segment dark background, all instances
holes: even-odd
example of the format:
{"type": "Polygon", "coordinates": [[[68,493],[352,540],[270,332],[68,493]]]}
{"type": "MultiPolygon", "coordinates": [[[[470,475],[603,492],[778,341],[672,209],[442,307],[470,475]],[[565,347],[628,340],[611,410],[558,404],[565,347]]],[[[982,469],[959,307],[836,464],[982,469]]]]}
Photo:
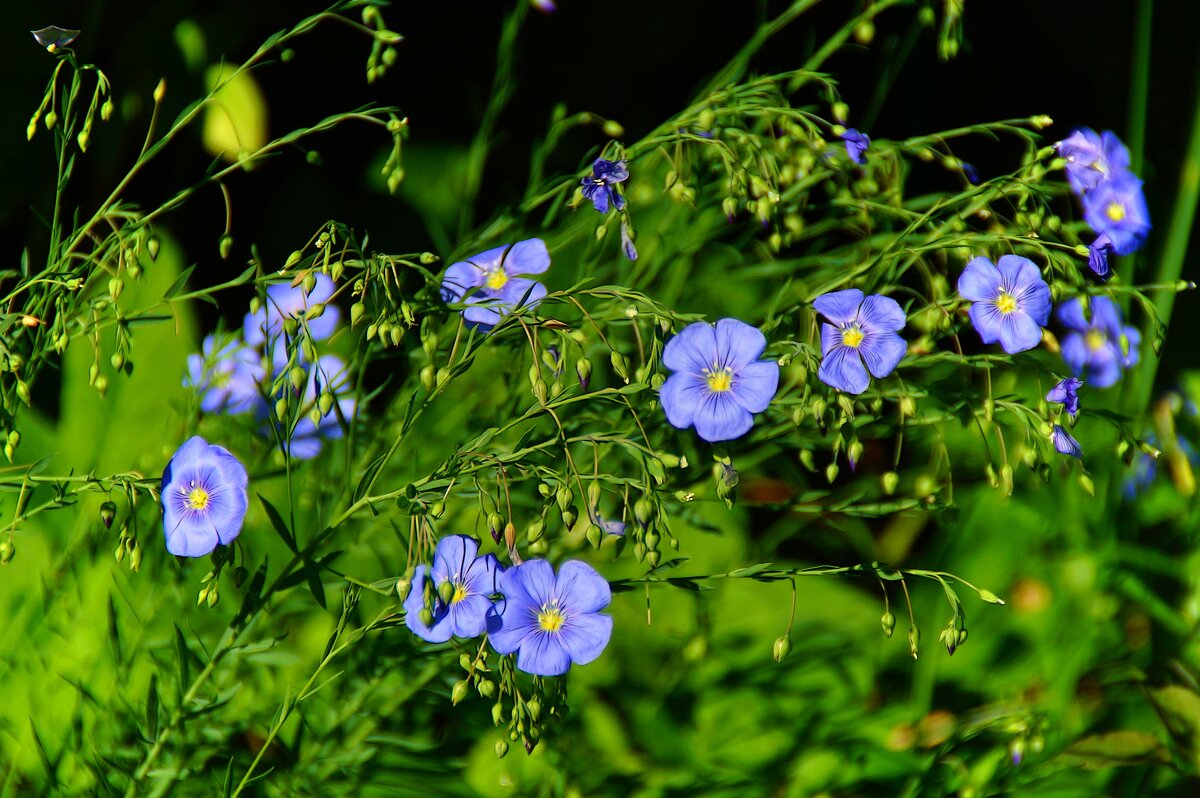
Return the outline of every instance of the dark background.
{"type": "MultiPolygon", "coordinates": [[[[937,60],[936,28],[917,28],[915,7],[884,12],[869,49],[852,43],[828,63],[856,124],[877,138],[895,139],[991,120],[1048,113],[1057,123],[1044,134],[1053,142],[1080,124],[1127,134],[1136,2],[967,2],[964,47],[951,63],[937,60]],[[880,87],[878,77],[902,62],[903,69],[892,83],[880,87]],[[915,29],[918,38],[903,62],[900,43],[915,29]]],[[[313,2],[282,5],[216,0],[135,4],[75,1],[4,8],[2,63],[7,99],[0,107],[0,258],[13,265],[27,245],[35,262],[45,254],[45,222],[52,204],[53,166],[50,138],[43,130],[28,144],[24,130],[48,79],[53,61],[26,32],[50,24],[83,29],[75,47],[81,59],[101,66],[113,82],[118,112],[108,126],[97,125],[93,147],[79,162],[69,198],[82,209],[92,209],[124,175],[141,145],[153,87],[167,77],[166,121],[203,92],[202,75],[187,70],[172,31],[181,19],[191,19],[204,30],[209,63],[244,60],[266,36],[323,7],[313,2]]],[[[742,46],[761,20],[785,8],[782,2],[667,0],[562,0],[557,14],[530,13],[518,43],[518,90],[500,121],[476,218],[482,221],[520,197],[533,141],[544,133],[553,106],[560,101],[572,112],[589,110],[620,121],[633,141],[686,104],[700,84],[742,46]]],[[[413,169],[425,143],[470,142],[490,90],[501,23],[512,2],[473,0],[466,2],[402,3],[384,12],[391,28],[405,35],[396,63],[383,80],[368,86],[364,73],[368,41],[346,26],[331,24],[297,42],[294,61],[255,72],[269,104],[271,136],[367,103],[397,105],[411,120],[407,168],[413,169]]],[[[408,253],[434,247],[419,216],[403,198],[388,196],[372,173],[387,141],[377,130],[349,125],[314,142],[322,163],[309,166],[299,150],[227,181],[234,200],[234,248],[228,264],[216,257],[225,214],[219,191],[210,187],[163,225],[185,246],[185,258],[217,281],[241,269],[253,242],[267,262],[281,261],[324,221],[336,218],[370,234],[373,249],[408,253]]],[[[1155,9],[1144,179],[1155,229],[1139,269],[1149,274],[1164,241],[1196,91],[1200,3],[1159,1],[1155,9]]],[[[754,63],[757,72],[795,68],[861,4],[827,0],[774,40],[754,63]]],[[[148,209],[199,178],[210,163],[196,132],[185,136],[132,184],[127,196],[148,209]]],[[[1197,362],[1191,348],[1200,299],[1191,292],[1180,297],[1160,379],[1197,362]]],[[[954,148],[986,176],[1013,168],[1013,152],[979,137],[954,148]]],[[[605,138],[594,128],[569,136],[557,169],[574,170],[605,138]]],[[[1196,279],[1196,261],[1191,257],[1183,276],[1196,279]]]]}

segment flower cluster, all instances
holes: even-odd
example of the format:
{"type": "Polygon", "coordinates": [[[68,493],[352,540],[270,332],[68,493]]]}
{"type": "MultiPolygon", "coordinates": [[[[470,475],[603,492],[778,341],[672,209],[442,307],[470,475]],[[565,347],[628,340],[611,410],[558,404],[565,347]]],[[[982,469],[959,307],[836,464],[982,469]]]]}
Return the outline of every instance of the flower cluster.
{"type": "Polygon", "coordinates": [[[546,296],[547,290],[542,283],[522,276],[547,272],[551,264],[550,256],[545,242],[537,237],[487,250],[448,267],[441,283],[441,298],[447,303],[465,304],[462,314],[466,321],[483,329],[490,329],[499,323],[501,319],[519,307],[533,308],[546,296]]]}
{"type": "Polygon", "coordinates": [[[1092,385],[1099,388],[1110,387],[1120,380],[1123,370],[1136,364],[1139,359],[1140,332],[1134,326],[1124,325],[1120,308],[1109,296],[1090,297],[1090,319],[1085,317],[1084,305],[1079,298],[1073,298],[1060,305],[1056,313],[1058,319],[1070,332],[1062,342],[1062,356],[1074,375],[1085,379],[1092,385]]]}
{"type": "Polygon", "coordinates": [[[354,417],[356,402],[344,395],[351,379],[347,364],[335,355],[323,355],[311,362],[302,343],[302,333],[311,342],[327,340],[337,332],[341,317],[340,308],[332,302],[336,286],[328,276],[318,273],[299,283],[277,283],[268,287],[263,306],[246,315],[240,335],[214,334],[205,338],[201,353],[190,355],[184,385],[199,391],[202,412],[237,415],[250,412],[260,424],[270,417],[271,403],[291,398],[287,406],[295,408],[294,425],[285,419],[284,449],[295,459],[311,459],[321,451],[323,440],[342,436],[344,422],[354,417]]]}
{"type": "Polygon", "coordinates": [[[472,638],[487,632],[493,649],[502,654],[517,654],[517,668],[538,676],[552,676],[565,674],[573,664],[586,664],[596,659],[608,644],[612,629],[612,618],[600,613],[611,601],[610,585],[590,566],[580,561],[568,561],[556,572],[546,560],[531,560],[506,569],[493,554],[479,556],[477,540],[461,535],[451,535],[438,542],[430,568],[420,564],[415,570],[405,602],[406,626],[421,639],[435,643],[447,642],[451,637],[472,638]]]}
{"type": "Polygon", "coordinates": [[[1088,265],[1100,278],[1107,278],[1110,273],[1108,261],[1111,254],[1125,255],[1134,252],[1142,246],[1150,229],[1150,221],[1141,181],[1130,169],[1130,156],[1127,148],[1111,130],[1100,134],[1088,128],[1080,128],[1055,146],[1064,161],[1069,184],[1082,201],[1085,219],[1098,235],[1089,247],[1088,265]]]}

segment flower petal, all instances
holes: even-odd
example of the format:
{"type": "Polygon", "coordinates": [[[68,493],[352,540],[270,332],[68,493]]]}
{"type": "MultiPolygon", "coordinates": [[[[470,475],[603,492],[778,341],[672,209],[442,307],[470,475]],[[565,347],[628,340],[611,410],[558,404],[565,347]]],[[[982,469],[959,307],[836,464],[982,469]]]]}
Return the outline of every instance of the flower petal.
{"type": "Polygon", "coordinates": [[[1077,332],[1068,335],[1062,340],[1061,351],[1063,359],[1073,374],[1079,376],[1084,373],[1089,356],[1088,350],[1082,334],[1077,332]]]}
{"type": "Polygon", "coordinates": [[[680,372],[670,376],[660,388],[660,401],[670,424],[678,429],[686,429],[693,425],[696,411],[706,396],[711,392],[705,382],[698,375],[688,372],[680,372]]]}
{"type": "Polygon", "coordinates": [[[1084,317],[1082,303],[1078,298],[1073,298],[1059,304],[1056,313],[1059,322],[1072,330],[1082,332],[1087,330],[1090,325],[1084,317]]]}
{"type": "Polygon", "coordinates": [[[526,637],[520,647],[517,660],[517,668],[530,674],[542,676],[555,676],[564,674],[570,669],[571,659],[557,633],[548,633],[538,631],[526,637]]]}
{"type": "Polygon", "coordinates": [[[1002,316],[999,340],[1004,351],[1009,354],[1015,354],[1035,348],[1042,341],[1042,329],[1028,314],[1022,311],[1018,311],[1002,316]]]}
{"type": "Polygon", "coordinates": [[[546,243],[541,238],[533,238],[514,243],[503,260],[503,268],[506,273],[513,276],[544,273],[550,268],[551,260],[546,243]]]}
{"type": "Polygon", "coordinates": [[[440,587],[441,583],[448,580],[456,581],[465,579],[466,573],[475,560],[478,550],[478,542],[472,538],[462,535],[449,535],[438,542],[433,559],[432,570],[432,578],[436,587],[440,587]]]}
{"type": "Polygon", "coordinates": [[[673,371],[689,371],[699,374],[702,370],[710,367],[717,353],[716,333],[713,326],[704,322],[696,322],[687,326],[667,342],[664,348],[662,359],[663,365],[673,371]]]}
{"type": "Polygon", "coordinates": [[[1000,338],[1004,316],[992,301],[977,301],[972,304],[969,310],[969,315],[973,325],[979,334],[984,343],[990,344],[997,342],[1000,338]]]}
{"type": "Polygon", "coordinates": [[[508,654],[518,650],[526,639],[538,631],[535,609],[530,604],[510,599],[497,602],[487,616],[487,629],[490,644],[497,653],[508,654]]]}
{"type": "Polygon", "coordinates": [[[957,285],[958,292],[963,298],[976,302],[994,299],[1002,283],[1002,278],[998,269],[988,258],[980,256],[971,260],[960,275],[957,285]]]}
{"type": "Polygon", "coordinates": [[[504,315],[518,307],[532,308],[537,306],[547,294],[547,289],[543,284],[535,280],[524,278],[515,277],[510,279],[495,297],[501,301],[495,306],[504,315]]]}
{"type": "Polygon", "coordinates": [[[857,349],[843,345],[830,350],[822,359],[818,374],[819,380],[832,387],[856,395],[864,392],[869,384],[869,376],[857,349]]]}
{"type": "Polygon", "coordinates": [[[611,601],[611,590],[609,584],[593,567],[582,561],[572,560],[563,564],[559,569],[557,581],[557,593],[561,607],[571,613],[594,613],[608,606],[611,601]]]}
{"type": "Polygon", "coordinates": [[[561,642],[574,664],[583,665],[591,662],[598,658],[606,647],[611,637],[613,622],[612,617],[597,613],[585,613],[571,616],[567,620],[560,633],[561,642]]]}
{"type": "Polygon", "coordinates": [[[202,515],[191,519],[186,513],[164,513],[164,528],[166,547],[171,554],[188,557],[198,557],[206,555],[213,551],[219,543],[219,536],[206,517],[202,515]]]}
{"type": "Polygon", "coordinates": [[[719,365],[735,370],[759,359],[766,347],[767,343],[765,336],[758,328],[734,318],[723,318],[718,321],[715,328],[716,351],[719,365]]]}
{"type": "Polygon", "coordinates": [[[508,597],[537,607],[541,607],[557,598],[556,580],[553,568],[547,560],[540,559],[526,561],[505,571],[500,578],[502,592],[508,597]]]}
{"type": "Polygon", "coordinates": [[[710,392],[704,399],[696,410],[694,420],[695,429],[699,437],[708,442],[717,442],[736,439],[747,433],[753,425],[753,416],[739,404],[726,392],[710,392]]]}
{"type": "Polygon", "coordinates": [[[864,300],[859,311],[859,318],[863,331],[867,333],[876,332],[897,332],[906,326],[906,317],[900,305],[892,298],[880,295],[870,295],[864,300]]]}
{"type": "Polygon", "coordinates": [[[749,412],[756,413],[765,411],[777,392],[780,373],[780,366],[774,361],[763,360],[748,364],[736,372],[731,393],[736,401],[749,412]]]}
{"type": "Polygon", "coordinates": [[[486,596],[476,594],[470,595],[456,603],[450,605],[448,613],[448,625],[453,636],[464,638],[472,638],[480,636],[487,630],[487,616],[493,605],[492,601],[486,596]]]}
{"type": "Polygon", "coordinates": [[[864,293],[858,289],[847,289],[839,291],[826,293],[813,300],[813,307],[835,325],[853,321],[857,318],[859,307],[863,303],[864,293]]]}
{"type": "Polygon", "coordinates": [[[474,289],[482,285],[484,280],[483,271],[473,263],[465,262],[457,262],[448,267],[443,277],[440,291],[443,301],[447,303],[459,302],[474,289]]]}
{"type": "Polygon", "coordinates": [[[907,345],[903,338],[893,332],[866,335],[859,348],[867,368],[874,377],[881,378],[888,376],[896,367],[906,354],[907,350],[907,345]]]}

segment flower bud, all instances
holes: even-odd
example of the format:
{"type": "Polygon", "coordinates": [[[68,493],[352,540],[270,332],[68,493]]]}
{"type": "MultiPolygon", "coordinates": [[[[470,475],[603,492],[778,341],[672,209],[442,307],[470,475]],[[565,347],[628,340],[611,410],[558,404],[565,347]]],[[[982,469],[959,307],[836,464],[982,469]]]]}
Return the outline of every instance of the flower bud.
{"type": "Polygon", "coordinates": [[[920,633],[918,628],[914,626],[909,628],[908,637],[908,641],[910,653],[914,659],[918,659],[918,653],[920,638],[920,633]]]}
{"type": "Polygon", "coordinates": [[[100,508],[100,517],[106,528],[111,528],[116,512],[117,508],[114,502],[110,501],[105,501],[100,508]]]}
{"type": "Polygon", "coordinates": [[[166,82],[165,78],[161,78],[153,93],[153,99],[156,104],[161,102],[165,96],[166,86],[166,82]]]}
{"type": "Polygon", "coordinates": [[[539,517],[529,525],[526,536],[528,543],[534,543],[541,539],[545,530],[545,523],[543,519],[539,517]]]}
{"type": "Polygon", "coordinates": [[[47,130],[52,130],[56,125],[58,118],[57,114],[53,109],[46,114],[43,120],[47,130]]]}
{"type": "Polygon", "coordinates": [[[1005,605],[1004,601],[991,591],[986,589],[979,590],[979,598],[986,602],[994,604],[1005,605]]]}
{"type": "Polygon", "coordinates": [[[829,483],[833,483],[837,478],[840,469],[836,463],[830,463],[825,470],[825,475],[829,483]]]}
{"type": "Polygon", "coordinates": [[[774,641],[773,648],[773,660],[778,663],[783,661],[790,651],[791,647],[790,641],[788,637],[780,637],[774,641]]]}
{"type": "Polygon", "coordinates": [[[318,401],[318,409],[322,417],[329,415],[332,409],[334,402],[334,397],[332,393],[326,391],[319,396],[318,401]]]}
{"type": "Polygon", "coordinates": [[[497,758],[502,758],[508,753],[509,745],[507,741],[501,739],[496,742],[494,750],[497,758]]]}
{"type": "Polygon", "coordinates": [[[499,542],[501,538],[501,531],[504,526],[504,521],[501,515],[497,512],[493,512],[488,515],[487,521],[489,532],[495,542],[499,542]]]}
{"type": "Polygon", "coordinates": [[[432,626],[434,619],[433,612],[428,607],[424,607],[419,612],[418,617],[422,625],[428,627],[432,626]]]}
{"type": "Polygon", "coordinates": [[[15,547],[9,539],[4,541],[0,541],[0,564],[7,564],[11,561],[15,554],[15,547]]]}
{"type": "Polygon", "coordinates": [[[402,577],[396,580],[395,589],[400,601],[402,602],[406,600],[411,590],[412,585],[411,580],[405,577],[402,577]]]}
{"type": "Polygon", "coordinates": [[[450,604],[455,593],[455,586],[449,579],[441,583],[437,589],[437,593],[443,604],[450,604]]]}
{"type": "Polygon", "coordinates": [[[883,490],[886,495],[890,495],[894,494],[898,486],[899,480],[899,475],[894,471],[886,471],[881,476],[881,485],[883,490]]]}
{"type": "Polygon", "coordinates": [[[568,530],[573,528],[578,516],[573,507],[569,507],[560,514],[564,525],[568,530]]]}
{"type": "Polygon", "coordinates": [[[593,548],[599,549],[603,540],[603,533],[599,526],[591,522],[587,527],[585,535],[586,539],[593,548]]]}
{"type": "Polygon", "coordinates": [[[881,618],[881,624],[885,637],[890,638],[892,637],[896,623],[896,617],[888,610],[881,618]]]}
{"type": "Polygon", "coordinates": [[[452,705],[456,705],[464,699],[466,698],[470,690],[470,685],[465,679],[456,683],[453,687],[451,697],[452,701],[452,705]]]}
{"type": "Polygon", "coordinates": [[[648,525],[653,516],[653,505],[651,501],[644,496],[635,502],[634,507],[634,518],[644,527],[648,525]]]}
{"type": "Polygon", "coordinates": [[[592,366],[590,362],[587,358],[580,358],[576,364],[576,371],[580,386],[586,391],[588,387],[592,370],[592,366]]]}
{"type": "Polygon", "coordinates": [[[435,368],[431,365],[427,365],[421,369],[420,376],[421,386],[428,392],[432,392],[435,384],[435,368]]]}
{"type": "MultiPolygon", "coordinates": [[[[501,725],[503,721],[503,705],[500,703],[496,703],[492,709],[492,716],[494,725],[501,725]]],[[[505,745],[505,751],[507,751],[507,745],[505,745]]],[[[499,753],[499,746],[497,746],[498,751],[499,753]]]]}
{"type": "Polygon", "coordinates": [[[623,126],[614,120],[606,120],[603,124],[602,129],[605,134],[611,138],[620,138],[624,136],[625,132],[623,126]]]}
{"type": "Polygon", "coordinates": [[[649,551],[647,554],[646,559],[651,568],[654,568],[658,566],[661,559],[660,551],[649,551]]]}

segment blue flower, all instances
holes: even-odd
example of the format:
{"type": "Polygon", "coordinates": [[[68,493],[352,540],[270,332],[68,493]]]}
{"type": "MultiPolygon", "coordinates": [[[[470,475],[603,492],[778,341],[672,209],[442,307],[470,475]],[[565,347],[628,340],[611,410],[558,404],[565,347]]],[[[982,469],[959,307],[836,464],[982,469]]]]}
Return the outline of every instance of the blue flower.
{"type": "Polygon", "coordinates": [[[164,471],[160,491],[166,547],[170,553],[181,556],[198,557],[212,552],[218,544],[227,545],[239,535],[247,508],[248,475],[242,463],[222,446],[208,444],[202,437],[196,436],[186,441],[175,453],[164,471]]]}
{"type": "Polygon", "coordinates": [[[1057,312],[1058,320],[1072,332],[1062,341],[1062,357],[1075,375],[1084,378],[1097,388],[1108,388],[1120,380],[1123,369],[1135,365],[1139,359],[1140,333],[1135,327],[1124,325],[1119,307],[1107,296],[1097,296],[1090,299],[1091,320],[1085,320],[1083,306],[1078,297],[1061,304],[1057,312]]]}
{"type": "Polygon", "coordinates": [[[1066,429],[1060,425],[1056,424],[1052,427],[1051,440],[1055,448],[1059,453],[1081,459],[1082,457],[1082,450],[1080,445],[1076,439],[1074,439],[1066,429]]]}
{"type": "Polygon", "coordinates": [[[288,452],[293,459],[306,460],[314,458],[322,450],[323,440],[341,438],[344,432],[339,416],[348,420],[353,418],[356,410],[356,400],[351,397],[337,395],[350,388],[348,367],[338,356],[324,355],[319,358],[318,362],[308,367],[308,375],[301,401],[300,415],[287,442],[288,452]],[[314,411],[319,417],[319,422],[313,419],[314,411]]]}
{"type": "Polygon", "coordinates": [[[853,162],[857,164],[861,164],[865,162],[864,155],[870,146],[870,141],[869,137],[853,128],[849,128],[839,136],[844,142],[848,155],[853,162]]]}
{"type": "Polygon", "coordinates": [[[487,628],[487,619],[493,608],[492,596],[498,592],[497,578],[503,569],[494,555],[478,556],[478,541],[467,536],[453,535],[442,539],[437,545],[431,568],[421,564],[415,569],[409,594],[403,603],[406,611],[405,623],[414,634],[430,643],[446,642],[450,637],[473,638],[483,634],[487,628]],[[432,615],[422,619],[422,609],[428,609],[432,615]]]}
{"type": "Polygon", "coordinates": [[[1123,173],[1101,182],[1083,196],[1084,218],[1097,233],[1108,235],[1114,252],[1124,256],[1142,247],[1151,227],[1141,181],[1130,173],[1123,173]]]}
{"type": "Polygon", "coordinates": [[[832,387],[853,394],[862,394],[869,385],[868,371],[877,378],[886,377],[894,370],[906,353],[906,343],[897,333],[906,326],[906,316],[896,300],[880,295],[866,296],[857,288],[823,294],[814,300],[813,305],[829,322],[821,327],[822,359],[818,374],[819,380],[832,387]]]}
{"type": "Polygon", "coordinates": [[[265,345],[270,352],[272,362],[278,367],[287,362],[286,342],[283,336],[283,323],[287,318],[303,319],[310,308],[319,304],[325,307],[321,315],[305,322],[310,337],[315,340],[325,340],[334,334],[340,320],[340,308],[335,304],[329,304],[335,290],[333,279],[322,273],[316,273],[312,292],[305,291],[303,284],[279,283],[268,286],[265,305],[255,313],[247,313],[244,320],[244,337],[247,344],[253,347],[265,345]]]}
{"type": "Polygon", "coordinates": [[[1063,404],[1066,410],[1073,419],[1079,411],[1078,389],[1085,383],[1075,377],[1069,377],[1059,381],[1045,396],[1046,401],[1063,404]]]}
{"type": "Polygon", "coordinates": [[[999,341],[1006,354],[1014,354],[1035,348],[1042,339],[1042,327],[1048,322],[1052,306],[1050,290],[1036,266],[1029,259],[1014,255],[1004,255],[995,266],[987,257],[977,257],[970,261],[959,278],[957,287],[960,295],[973,302],[969,312],[972,323],[984,342],[990,344],[999,341]]]}
{"type": "Polygon", "coordinates": [[[970,163],[964,162],[960,162],[960,168],[964,176],[970,184],[977,185],[980,181],[980,176],[976,167],[970,163]]]}
{"type": "Polygon", "coordinates": [[[625,161],[610,161],[600,158],[594,161],[592,175],[582,178],[581,183],[583,196],[592,202],[596,210],[601,213],[608,213],[610,204],[618,210],[622,210],[626,204],[623,196],[615,189],[616,185],[625,181],[630,177],[625,161]]]}
{"type": "Polygon", "coordinates": [[[627,525],[624,521],[607,519],[597,510],[593,508],[590,512],[592,522],[606,534],[616,536],[624,536],[627,525]]]}
{"type": "Polygon", "coordinates": [[[184,387],[194,388],[201,393],[201,410],[207,413],[224,412],[235,414],[250,411],[261,405],[262,399],[259,386],[265,375],[261,355],[252,348],[235,339],[222,340],[214,335],[208,335],[202,343],[202,354],[192,354],[187,357],[188,373],[183,382],[184,387]]]}
{"type": "Polygon", "coordinates": [[[540,677],[565,674],[573,664],[586,664],[596,659],[609,642],[613,624],[611,617],[600,613],[611,602],[611,592],[607,581],[590,566],[580,561],[567,561],[556,575],[547,560],[538,559],[524,562],[503,572],[499,580],[504,599],[489,619],[488,629],[491,645],[500,654],[517,653],[517,668],[540,677]]]}
{"type": "Polygon", "coordinates": [[[1103,182],[1128,170],[1130,162],[1129,151],[1113,131],[1105,131],[1101,136],[1088,128],[1075,129],[1070,136],[1055,145],[1059,155],[1065,159],[1068,182],[1076,194],[1083,195],[1103,182]]]}
{"type": "Polygon", "coordinates": [[[779,366],[775,361],[759,359],[766,347],[766,337],[757,329],[737,319],[725,318],[713,325],[703,322],[691,323],[665,345],[662,363],[674,373],[665,381],[660,390],[660,399],[668,421],[679,430],[694,426],[699,437],[708,442],[731,440],[743,436],[753,426],[753,414],[764,411],[774,396],[778,386],[779,366]]]}
{"type": "Polygon", "coordinates": [[[470,306],[462,311],[465,321],[487,328],[494,326],[506,315],[521,305],[531,308],[537,305],[547,293],[545,286],[534,280],[524,278],[519,275],[544,273],[550,266],[550,257],[545,242],[537,237],[509,245],[505,245],[482,252],[466,260],[454,263],[445,272],[441,287],[441,296],[446,303],[462,302],[470,306]]]}
{"type": "Polygon", "coordinates": [[[624,253],[629,261],[636,261],[638,258],[638,253],[632,237],[633,233],[632,229],[628,223],[623,219],[620,226],[621,243],[624,253]]]}
{"type": "Polygon", "coordinates": [[[1100,233],[1089,246],[1088,263],[1089,268],[1102,280],[1106,280],[1111,276],[1109,262],[1110,257],[1114,254],[1113,244],[1107,233],[1100,233]]]}

